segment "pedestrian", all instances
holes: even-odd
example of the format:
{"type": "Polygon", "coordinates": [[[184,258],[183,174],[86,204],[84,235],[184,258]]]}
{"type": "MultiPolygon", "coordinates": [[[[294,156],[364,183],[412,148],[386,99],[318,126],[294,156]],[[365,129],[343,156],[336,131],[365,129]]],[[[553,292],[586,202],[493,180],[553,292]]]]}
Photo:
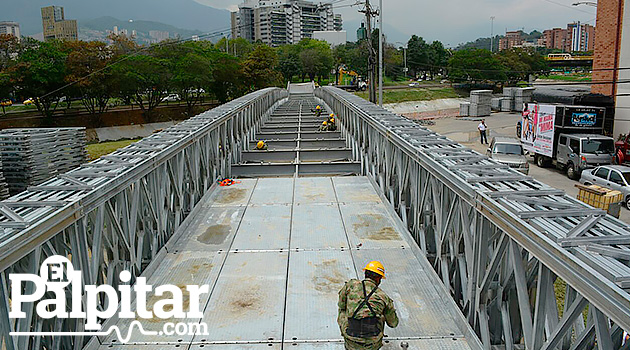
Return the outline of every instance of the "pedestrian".
{"type": "Polygon", "coordinates": [[[488,144],[487,137],[487,126],[485,123],[485,119],[482,119],[479,125],[478,124],[478,129],[480,133],[481,140],[481,144],[488,144]]]}
{"type": "Polygon", "coordinates": [[[378,287],[385,276],[384,266],[379,261],[371,261],[364,269],[366,278],[362,281],[355,279],[348,280],[339,292],[338,311],[338,317],[337,321],[344,339],[346,350],[378,350],[383,346],[384,326],[386,322],[389,327],[395,328],[400,323],[392,300],[378,287]]]}

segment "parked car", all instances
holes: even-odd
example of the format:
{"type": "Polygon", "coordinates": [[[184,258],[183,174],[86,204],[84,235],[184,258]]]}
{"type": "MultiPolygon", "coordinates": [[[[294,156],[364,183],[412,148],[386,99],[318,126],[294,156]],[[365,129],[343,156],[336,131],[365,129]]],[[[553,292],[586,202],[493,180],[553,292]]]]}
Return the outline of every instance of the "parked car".
{"type": "Polygon", "coordinates": [[[180,96],[177,94],[170,94],[168,95],[161,100],[164,102],[173,102],[178,101],[180,100],[180,96]]]}
{"type": "Polygon", "coordinates": [[[630,167],[619,165],[606,165],[591,169],[587,169],[582,172],[580,182],[585,185],[591,185],[593,184],[619,191],[624,194],[624,203],[626,208],[630,209],[630,167]]]}
{"type": "Polygon", "coordinates": [[[418,87],[420,86],[419,82],[411,82],[413,83],[409,83],[409,87],[418,87]]]}
{"type": "Polygon", "coordinates": [[[13,102],[10,100],[4,100],[0,101],[0,106],[12,106],[13,102]]]}
{"type": "Polygon", "coordinates": [[[513,168],[525,174],[529,174],[529,164],[521,143],[518,139],[510,137],[494,137],[491,142],[489,147],[487,150],[487,156],[495,160],[500,163],[507,165],[511,168],[513,168]]]}
{"type": "Polygon", "coordinates": [[[27,100],[23,101],[23,105],[29,106],[27,105],[33,105],[34,103],[34,102],[33,98],[28,98],[27,100]]]}

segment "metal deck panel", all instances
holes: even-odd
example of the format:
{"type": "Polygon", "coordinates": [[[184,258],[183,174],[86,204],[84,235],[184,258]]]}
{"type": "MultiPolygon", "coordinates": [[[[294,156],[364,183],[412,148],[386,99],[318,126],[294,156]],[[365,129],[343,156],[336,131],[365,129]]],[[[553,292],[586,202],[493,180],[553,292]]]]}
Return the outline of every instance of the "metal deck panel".
{"type": "Polygon", "coordinates": [[[380,286],[394,301],[400,321],[399,326],[393,329],[387,327],[384,333],[392,337],[464,337],[454,319],[456,310],[443,297],[448,298],[449,296],[441,296],[439,291],[434,287],[433,282],[427,275],[434,272],[424,270],[413,253],[410,249],[362,249],[353,252],[357,273],[361,272],[366,263],[373,260],[380,260],[386,268],[386,278],[380,286]]]}
{"type": "MultiPolygon", "coordinates": [[[[289,249],[289,237],[291,221],[291,207],[288,205],[267,205],[263,206],[249,206],[246,210],[232,246],[232,250],[258,250],[285,249],[289,249]]],[[[278,179],[278,181],[286,181],[286,179],[278,179]]]]}
{"type": "Polygon", "coordinates": [[[202,209],[174,246],[177,251],[227,251],[239,226],[246,207],[209,207],[202,209]]]}
{"type": "Polygon", "coordinates": [[[335,202],[334,204],[298,204],[294,206],[291,235],[291,249],[348,249],[348,242],[338,206],[335,202]]]}
{"type": "Polygon", "coordinates": [[[189,350],[189,344],[181,344],[159,345],[152,344],[136,345],[126,345],[128,344],[122,345],[101,345],[98,349],[105,350],[189,350]]]}
{"type": "Polygon", "coordinates": [[[263,344],[214,344],[210,345],[202,344],[195,344],[191,345],[190,350],[207,350],[211,349],[222,350],[265,350],[263,349],[272,350],[278,350],[282,349],[282,344],[278,343],[265,343],[263,344]]]}
{"type": "Polygon", "coordinates": [[[339,328],[336,321],[337,311],[338,292],[349,278],[357,278],[350,251],[329,251],[302,251],[290,253],[285,327],[284,332],[285,341],[298,340],[341,339],[339,328]]]}
{"type": "Polygon", "coordinates": [[[280,340],[282,335],[282,327],[284,307],[288,256],[288,252],[257,252],[253,253],[230,253],[226,261],[216,286],[205,311],[202,321],[207,323],[209,330],[209,336],[195,336],[195,342],[205,339],[210,342],[215,341],[257,341],[280,340]]]}
{"type": "Polygon", "coordinates": [[[360,202],[381,202],[380,198],[369,181],[366,177],[334,177],[333,180],[334,185],[339,202],[345,203],[360,202]]]}
{"type": "Polygon", "coordinates": [[[212,195],[204,205],[205,206],[243,206],[247,204],[255,187],[258,180],[254,179],[242,179],[241,182],[229,187],[219,187],[212,195]]]}
{"type": "MultiPolygon", "coordinates": [[[[207,285],[212,286],[218,277],[220,267],[226,255],[212,252],[180,252],[176,254],[166,254],[156,270],[146,283],[154,286],[168,284],[175,285],[182,289],[184,300],[185,311],[186,311],[188,294],[185,289],[186,285],[207,285]]],[[[117,324],[123,334],[127,334],[131,321],[139,320],[146,331],[161,331],[165,322],[178,322],[195,323],[199,322],[199,318],[189,319],[162,319],[155,317],[151,319],[145,319],[137,317],[136,319],[120,319],[117,324]]],[[[164,335],[144,335],[135,329],[132,334],[128,344],[141,343],[189,343],[192,339],[192,335],[183,336],[175,334],[170,336],[164,335]]],[[[147,310],[152,310],[155,303],[160,300],[173,298],[170,293],[159,297],[150,292],[147,297],[147,310]]],[[[106,337],[104,344],[112,344],[119,343],[117,335],[113,333],[106,337]]],[[[207,293],[201,295],[199,302],[201,311],[211,296],[207,293]]],[[[136,310],[136,305],[134,300],[131,310],[136,310]]]]}
{"type": "MultiPolygon", "coordinates": [[[[430,339],[408,340],[395,339],[389,340],[385,339],[381,350],[402,350],[401,342],[407,342],[409,345],[408,350],[464,350],[471,349],[467,341],[462,338],[449,338],[447,339],[430,339]]],[[[284,348],[306,350],[344,350],[344,346],[342,342],[325,342],[321,343],[297,342],[295,344],[286,342],[284,348]]]]}
{"type": "Polygon", "coordinates": [[[336,202],[336,197],[332,182],[330,178],[297,178],[295,185],[295,203],[305,204],[314,203],[331,203],[336,202]]]}
{"type": "Polygon", "coordinates": [[[347,204],[341,204],[340,207],[347,234],[352,248],[358,247],[372,249],[395,248],[409,248],[410,246],[402,236],[384,205],[375,203],[349,203],[347,204]]]}
{"type": "Polygon", "coordinates": [[[250,204],[258,205],[277,204],[290,204],[293,200],[293,178],[285,178],[283,179],[259,179],[251,199],[250,204]]]}

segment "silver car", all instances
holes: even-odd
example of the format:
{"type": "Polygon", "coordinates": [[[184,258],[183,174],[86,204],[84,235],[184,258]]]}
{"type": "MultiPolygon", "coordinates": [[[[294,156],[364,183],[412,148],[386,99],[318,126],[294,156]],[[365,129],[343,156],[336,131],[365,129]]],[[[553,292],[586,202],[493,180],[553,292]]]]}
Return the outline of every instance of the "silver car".
{"type": "Polygon", "coordinates": [[[593,184],[619,191],[623,193],[625,206],[630,210],[630,167],[619,165],[604,165],[606,166],[601,166],[594,169],[587,169],[582,172],[580,182],[585,185],[589,185],[593,184]]]}
{"type": "Polygon", "coordinates": [[[529,164],[522,147],[521,143],[518,139],[509,137],[494,137],[491,142],[486,154],[489,157],[500,163],[507,165],[511,168],[513,168],[527,175],[529,171],[529,164]]]}

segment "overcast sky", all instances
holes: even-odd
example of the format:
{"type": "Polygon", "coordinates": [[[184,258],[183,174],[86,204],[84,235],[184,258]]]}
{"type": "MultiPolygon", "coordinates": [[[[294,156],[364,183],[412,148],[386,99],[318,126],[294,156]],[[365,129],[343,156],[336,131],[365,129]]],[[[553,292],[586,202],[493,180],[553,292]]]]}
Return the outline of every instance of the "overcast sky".
{"type": "MultiPolygon", "coordinates": [[[[391,25],[406,35],[417,34],[428,40],[439,40],[450,46],[473,40],[479,37],[489,37],[491,30],[491,16],[495,16],[494,27],[495,34],[502,34],[507,30],[523,29],[527,32],[555,27],[566,27],[567,23],[575,21],[587,22],[594,25],[596,16],[596,8],[584,5],[576,7],[570,5],[578,0],[384,0],[384,23],[391,25]]],[[[361,16],[357,11],[359,6],[345,7],[356,2],[353,0],[334,0],[339,8],[336,12],[341,13],[346,21],[359,21],[361,16]]],[[[241,1],[235,0],[194,0],[200,3],[219,8],[234,10],[241,1]]],[[[343,27],[351,34],[356,28],[343,27]]],[[[378,0],[370,0],[373,5],[378,5],[378,0]]]]}

